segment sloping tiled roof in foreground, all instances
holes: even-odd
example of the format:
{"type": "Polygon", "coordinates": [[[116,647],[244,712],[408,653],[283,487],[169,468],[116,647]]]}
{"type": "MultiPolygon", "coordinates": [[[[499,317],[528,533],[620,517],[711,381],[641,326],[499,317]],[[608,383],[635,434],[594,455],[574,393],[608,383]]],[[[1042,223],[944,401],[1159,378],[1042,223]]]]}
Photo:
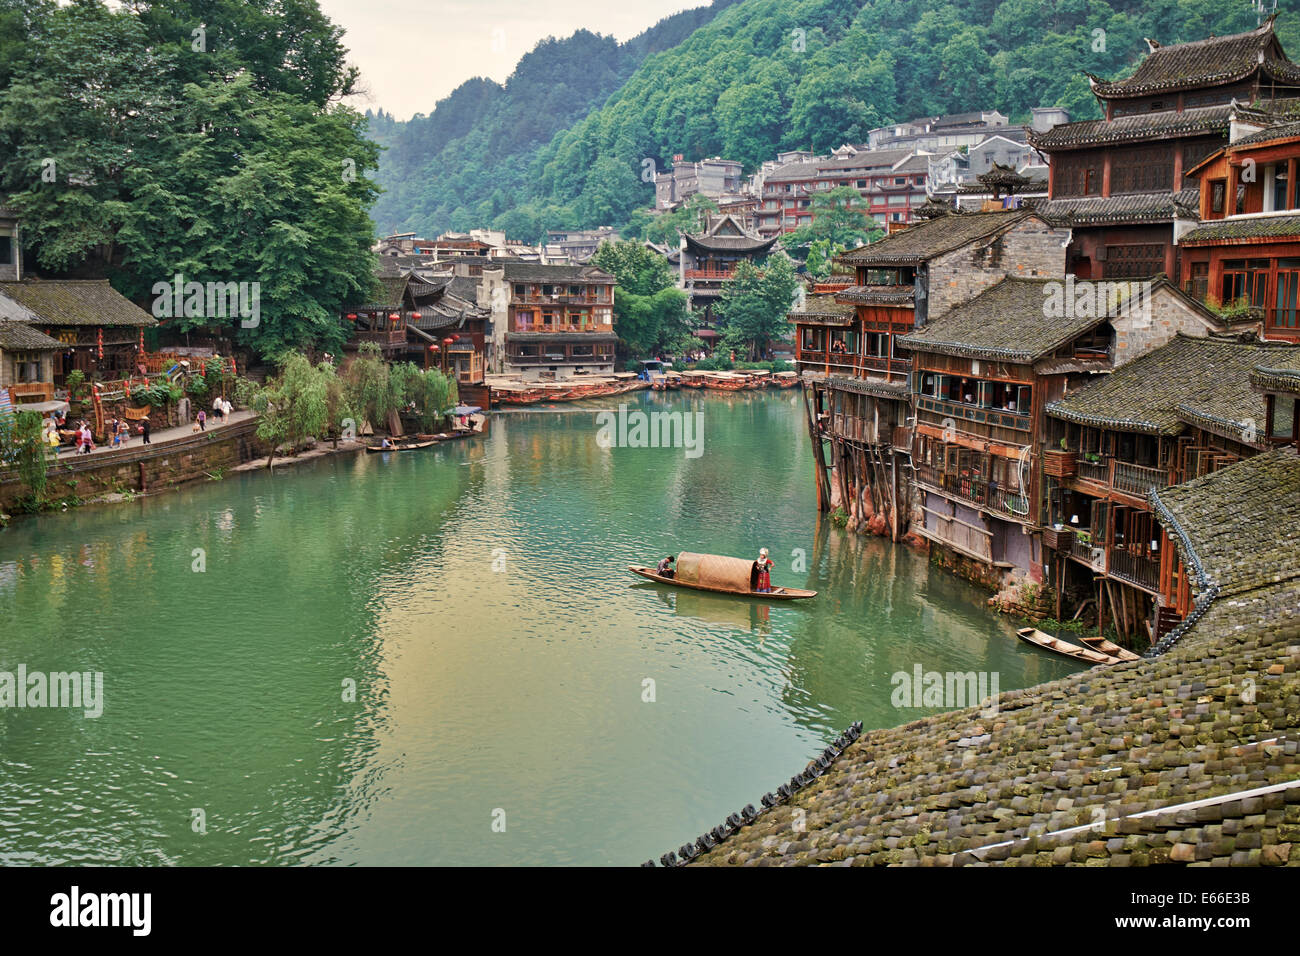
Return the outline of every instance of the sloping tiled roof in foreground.
{"type": "Polygon", "coordinates": [[[877,241],[847,252],[838,261],[850,265],[907,265],[922,262],[975,241],[990,237],[1022,219],[1028,218],[1030,214],[1022,209],[989,213],[975,213],[947,216],[918,223],[877,241]]]}
{"type": "Polygon", "coordinates": [[[1105,320],[1103,316],[1051,315],[1046,308],[1052,283],[1060,289],[1062,280],[1009,277],[914,332],[899,338],[899,343],[909,350],[1023,363],[1032,362],[1054,351],[1105,320]]]}
{"type": "Polygon", "coordinates": [[[61,343],[27,324],[0,318],[0,349],[17,350],[54,350],[64,348],[61,343]]]}
{"type": "Polygon", "coordinates": [[[1172,436],[1182,431],[1189,416],[1219,422],[1255,422],[1257,434],[1264,435],[1265,399],[1251,387],[1250,374],[1257,365],[1300,362],[1300,347],[1213,337],[1192,337],[1180,333],[1170,342],[1126,364],[1107,375],[1046,406],[1048,416],[1095,427],[1172,436]]]}
{"type": "Polygon", "coordinates": [[[1183,642],[1162,657],[1090,669],[1066,678],[998,696],[995,711],[973,707],[867,733],[849,745],[819,777],[758,815],[750,825],[720,827],[723,840],[695,860],[703,865],[1086,865],[1143,866],[1168,862],[1208,865],[1300,865],[1300,709],[1300,622],[1276,619],[1244,629],[1207,615],[1183,642]]]}
{"type": "Polygon", "coordinates": [[[112,288],[108,280],[52,280],[0,281],[0,293],[24,306],[36,315],[38,323],[54,326],[95,326],[110,327],[158,325],[156,319],[112,288]]]}

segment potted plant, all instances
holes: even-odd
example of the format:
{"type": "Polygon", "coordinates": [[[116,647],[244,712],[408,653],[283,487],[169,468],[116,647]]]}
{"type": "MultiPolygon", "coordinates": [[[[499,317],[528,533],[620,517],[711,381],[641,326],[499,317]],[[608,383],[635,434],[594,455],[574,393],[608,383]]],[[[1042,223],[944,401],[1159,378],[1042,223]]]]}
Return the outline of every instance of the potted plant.
{"type": "Polygon", "coordinates": [[[1077,470],[1076,454],[1068,448],[1067,439],[1061,438],[1059,449],[1048,448],[1044,450],[1043,457],[1044,473],[1056,478],[1066,478],[1074,476],[1077,470]]]}

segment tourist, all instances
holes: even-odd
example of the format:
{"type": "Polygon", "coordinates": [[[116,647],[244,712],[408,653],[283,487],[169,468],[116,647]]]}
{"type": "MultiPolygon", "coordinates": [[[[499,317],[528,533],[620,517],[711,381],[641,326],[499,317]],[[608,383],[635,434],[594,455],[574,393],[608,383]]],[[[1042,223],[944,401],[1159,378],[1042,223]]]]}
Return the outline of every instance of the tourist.
{"type": "Polygon", "coordinates": [[[128,424],[124,419],[118,422],[118,441],[121,446],[126,446],[129,441],[129,437],[130,433],[128,424]]]}
{"type": "Polygon", "coordinates": [[[206,413],[200,408],[196,420],[201,432],[206,430],[206,413]]]}
{"type": "Polygon", "coordinates": [[[659,562],[657,566],[656,572],[659,576],[671,579],[676,575],[672,565],[675,560],[675,556],[670,555],[659,562]]]}
{"type": "Polygon", "coordinates": [[[110,446],[115,448],[120,445],[119,422],[115,416],[110,421],[107,434],[110,446]]]}
{"type": "Polygon", "coordinates": [[[150,433],[150,423],[147,417],[140,422],[139,430],[142,436],[142,444],[146,445],[151,444],[150,433]]]}
{"type": "Polygon", "coordinates": [[[215,415],[221,418],[223,424],[225,423],[226,417],[224,406],[224,401],[221,396],[217,396],[214,401],[213,406],[214,415],[215,415]]]}
{"type": "Polygon", "coordinates": [[[770,570],[774,564],[769,558],[768,548],[761,548],[759,558],[754,562],[751,574],[751,586],[754,591],[764,593],[771,593],[770,570]]]}

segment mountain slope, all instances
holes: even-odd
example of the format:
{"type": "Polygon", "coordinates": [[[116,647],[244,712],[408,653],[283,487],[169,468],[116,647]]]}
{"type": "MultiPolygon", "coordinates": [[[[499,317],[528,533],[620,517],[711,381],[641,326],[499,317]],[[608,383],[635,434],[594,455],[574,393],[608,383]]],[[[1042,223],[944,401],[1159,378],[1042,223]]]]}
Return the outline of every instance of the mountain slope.
{"type": "MultiPolygon", "coordinates": [[[[1207,0],[950,0],[744,0],[695,32],[677,48],[650,57],[604,105],[555,138],[538,153],[529,171],[530,203],[513,214],[520,219],[572,216],[586,225],[625,223],[632,210],[652,202],[652,188],[639,176],[647,158],[663,169],[665,159],[679,152],[692,159],[717,154],[744,161],[750,169],[780,149],[809,148],[823,152],[845,142],[863,142],[870,127],[917,116],[995,108],[1021,121],[1033,105],[1063,105],[1079,120],[1098,115],[1084,71],[1107,77],[1127,74],[1146,49],[1143,36],[1171,43],[1252,29],[1258,21],[1249,4],[1207,0]]],[[[1300,55],[1300,17],[1281,14],[1278,30],[1290,53],[1300,55]]]]}
{"type": "MultiPolygon", "coordinates": [[[[650,54],[674,47],[737,0],[716,0],[711,4],[670,16],[626,43],[581,30],[567,39],[545,39],[522,58],[504,85],[482,78],[470,79],[437,104],[432,114],[401,123],[382,113],[368,115],[373,139],[389,148],[381,160],[377,181],[386,190],[371,213],[380,232],[397,229],[433,234],[449,228],[460,229],[486,225],[521,202],[528,164],[535,151],[605,101],[650,54]]],[[[537,224],[512,223],[512,236],[535,240],[537,224]]]]}

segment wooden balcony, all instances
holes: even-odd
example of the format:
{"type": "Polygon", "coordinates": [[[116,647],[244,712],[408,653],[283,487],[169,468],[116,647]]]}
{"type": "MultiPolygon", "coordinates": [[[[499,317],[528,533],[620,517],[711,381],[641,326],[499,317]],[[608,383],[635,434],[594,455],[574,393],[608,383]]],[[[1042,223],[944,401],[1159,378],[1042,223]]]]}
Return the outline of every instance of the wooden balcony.
{"type": "Polygon", "coordinates": [[[1114,548],[1109,552],[1107,573],[1113,578],[1127,582],[1153,594],[1159,593],[1160,565],[1159,560],[1119,548],[1114,548]]]}
{"type": "Polygon", "coordinates": [[[375,331],[361,330],[356,331],[354,337],[356,342],[371,342],[384,347],[397,347],[405,345],[407,341],[407,334],[404,327],[400,329],[379,330],[375,331]]]}
{"type": "Polygon", "coordinates": [[[1071,542],[1069,555],[1100,574],[1106,572],[1106,553],[1104,547],[1095,544],[1090,540],[1085,540],[1076,535],[1071,542]]]}
{"type": "Polygon", "coordinates": [[[1029,519],[1030,503],[1026,493],[1015,489],[1004,489],[982,479],[960,476],[939,472],[926,466],[923,471],[918,468],[918,480],[925,484],[978,510],[992,513],[1014,521],[1025,521],[1029,519]]]}
{"type": "Polygon", "coordinates": [[[880,356],[863,356],[850,353],[841,353],[799,348],[796,351],[796,361],[811,370],[854,377],[863,377],[867,373],[891,376],[905,376],[911,371],[910,360],[896,358],[892,359],[880,356]]]}
{"type": "Polygon", "coordinates": [[[7,386],[12,403],[17,406],[28,403],[34,403],[45,402],[54,400],[55,386],[53,382],[24,382],[22,383],[12,383],[7,386]]]}
{"type": "Polygon", "coordinates": [[[684,275],[687,280],[722,281],[730,281],[734,276],[734,270],[698,269],[686,269],[684,275]]]}
{"type": "Polygon", "coordinates": [[[1163,488],[1173,483],[1170,473],[1165,469],[1148,467],[1120,461],[1106,456],[1096,463],[1080,456],[1077,463],[1077,479],[1105,489],[1109,489],[1144,500],[1152,487],[1163,488]]]}

